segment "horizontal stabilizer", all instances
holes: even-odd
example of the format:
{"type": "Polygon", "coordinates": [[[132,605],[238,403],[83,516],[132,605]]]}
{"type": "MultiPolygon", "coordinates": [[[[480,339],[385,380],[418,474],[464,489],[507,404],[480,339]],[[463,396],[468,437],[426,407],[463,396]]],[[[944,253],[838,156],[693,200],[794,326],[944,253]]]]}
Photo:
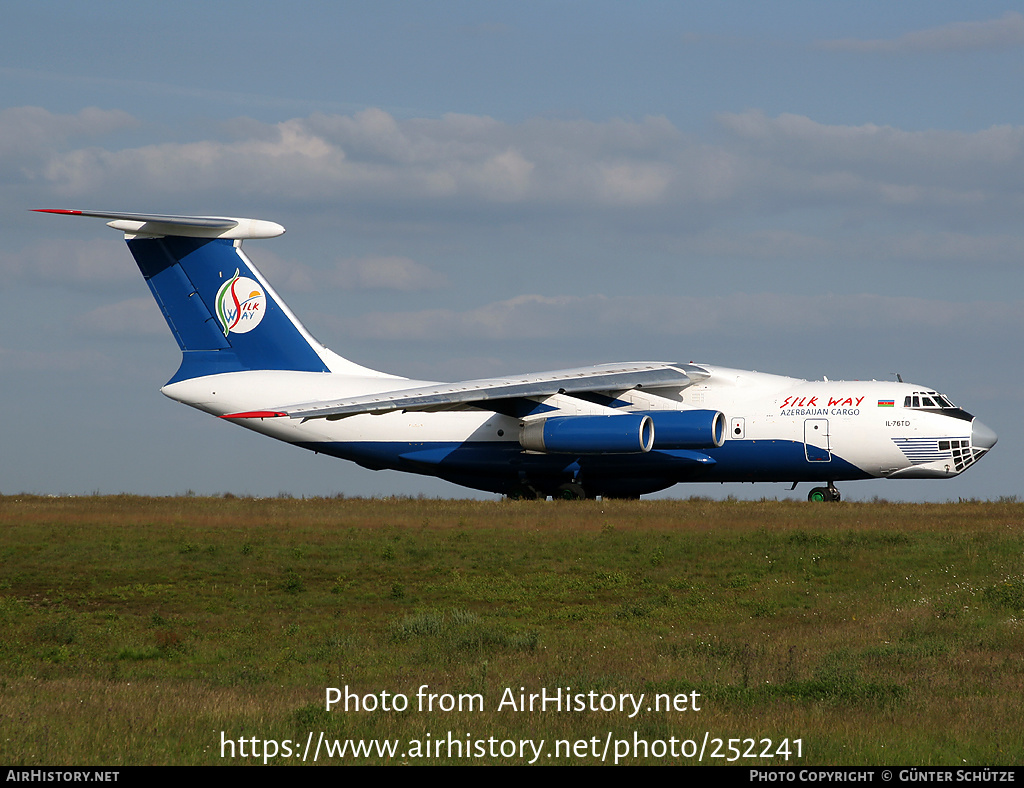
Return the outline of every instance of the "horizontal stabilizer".
{"type": "Polygon", "coordinates": [[[212,238],[221,238],[235,240],[269,238],[279,236],[285,232],[285,228],[277,223],[263,220],[241,218],[109,212],[56,209],[32,209],[38,212],[108,219],[108,226],[132,236],[144,236],[159,237],[166,236],[212,238]]]}

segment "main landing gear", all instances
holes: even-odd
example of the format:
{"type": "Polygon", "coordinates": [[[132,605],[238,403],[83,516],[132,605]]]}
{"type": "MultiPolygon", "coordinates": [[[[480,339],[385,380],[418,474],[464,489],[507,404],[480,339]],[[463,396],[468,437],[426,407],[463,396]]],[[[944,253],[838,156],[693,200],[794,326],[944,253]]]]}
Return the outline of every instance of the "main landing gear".
{"type": "Polygon", "coordinates": [[[842,499],[839,490],[830,482],[828,487],[816,487],[811,490],[808,495],[808,501],[813,502],[838,502],[842,499]]]}
{"type": "MultiPolygon", "coordinates": [[[[560,485],[550,492],[555,500],[583,500],[589,497],[584,487],[577,482],[568,482],[560,485]]],[[[510,500],[542,500],[547,497],[545,493],[529,484],[523,482],[506,494],[510,500]]]]}
{"type": "Polygon", "coordinates": [[[508,493],[508,500],[537,500],[545,498],[538,490],[531,485],[523,483],[508,493]]]}
{"type": "Polygon", "coordinates": [[[584,500],[587,496],[583,486],[575,482],[569,482],[561,485],[557,488],[555,498],[563,500],[584,500]]]}

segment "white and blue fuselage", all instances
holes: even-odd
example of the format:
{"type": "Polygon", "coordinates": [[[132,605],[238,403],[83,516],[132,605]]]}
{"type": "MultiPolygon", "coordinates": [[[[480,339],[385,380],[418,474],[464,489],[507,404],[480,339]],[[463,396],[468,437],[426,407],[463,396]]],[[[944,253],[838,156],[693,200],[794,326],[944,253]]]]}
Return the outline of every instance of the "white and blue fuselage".
{"type": "MultiPolygon", "coordinates": [[[[874,381],[811,381],[699,364],[709,376],[687,388],[658,391],[658,395],[682,409],[712,409],[725,415],[724,438],[719,446],[659,450],[656,443],[649,451],[572,455],[526,451],[519,441],[521,418],[473,409],[444,412],[399,411],[355,415],[336,420],[248,416],[237,421],[248,428],[277,439],[377,469],[386,468],[439,476],[474,488],[508,493],[528,484],[543,493],[574,479],[607,495],[634,496],[684,482],[815,482],[831,486],[838,481],[873,478],[954,478],[995,444],[994,432],[959,408],[938,406],[936,393],[907,383],[874,381]]],[[[194,378],[164,386],[166,396],[218,416],[272,412],[298,390],[311,401],[329,401],[395,390],[396,379],[279,371],[251,371],[194,378]]],[[[618,401],[614,408],[617,413],[650,412],[649,402],[618,401]]],[[[401,379],[401,388],[430,387],[430,382],[401,379]]],[[[593,414],[603,412],[585,399],[578,410],[593,414]]],[[[560,395],[559,414],[571,405],[568,395],[560,395]]]]}

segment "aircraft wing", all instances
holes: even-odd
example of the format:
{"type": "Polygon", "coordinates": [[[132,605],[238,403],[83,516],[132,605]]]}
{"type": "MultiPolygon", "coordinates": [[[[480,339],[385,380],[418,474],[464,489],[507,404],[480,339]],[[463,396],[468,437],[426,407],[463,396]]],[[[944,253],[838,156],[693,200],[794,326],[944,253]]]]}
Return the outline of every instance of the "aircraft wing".
{"type": "Polygon", "coordinates": [[[400,410],[442,410],[463,407],[474,407],[494,411],[498,402],[516,399],[542,397],[557,394],[575,394],[625,391],[636,388],[685,387],[708,377],[710,373],[692,364],[648,363],[612,364],[501,378],[472,380],[455,383],[443,383],[323,402],[311,402],[278,408],[275,413],[293,418],[338,418],[360,414],[378,414],[400,410]]]}

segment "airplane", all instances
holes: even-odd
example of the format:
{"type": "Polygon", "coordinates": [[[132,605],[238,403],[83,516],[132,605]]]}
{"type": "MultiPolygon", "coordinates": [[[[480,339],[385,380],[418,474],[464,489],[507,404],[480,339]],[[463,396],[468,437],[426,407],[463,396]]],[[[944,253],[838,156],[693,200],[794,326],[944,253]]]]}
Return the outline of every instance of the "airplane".
{"type": "Polygon", "coordinates": [[[836,481],[864,479],[941,479],[955,477],[982,458],[997,442],[996,433],[935,389],[896,381],[813,381],[689,362],[629,362],[449,383],[413,380],[363,367],[332,352],[310,335],[241,249],[243,240],[273,238],[286,230],[275,222],[243,218],[35,209],[40,212],[100,218],[122,233],[183,354],[180,367],[160,391],[171,399],[295,446],[351,461],[370,469],[390,469],[438,477],[456,484],[517,499],[637,498],[685,482],[770,482],[815,483],[807,498],[812,501],[840,501],[836,481]]]}

